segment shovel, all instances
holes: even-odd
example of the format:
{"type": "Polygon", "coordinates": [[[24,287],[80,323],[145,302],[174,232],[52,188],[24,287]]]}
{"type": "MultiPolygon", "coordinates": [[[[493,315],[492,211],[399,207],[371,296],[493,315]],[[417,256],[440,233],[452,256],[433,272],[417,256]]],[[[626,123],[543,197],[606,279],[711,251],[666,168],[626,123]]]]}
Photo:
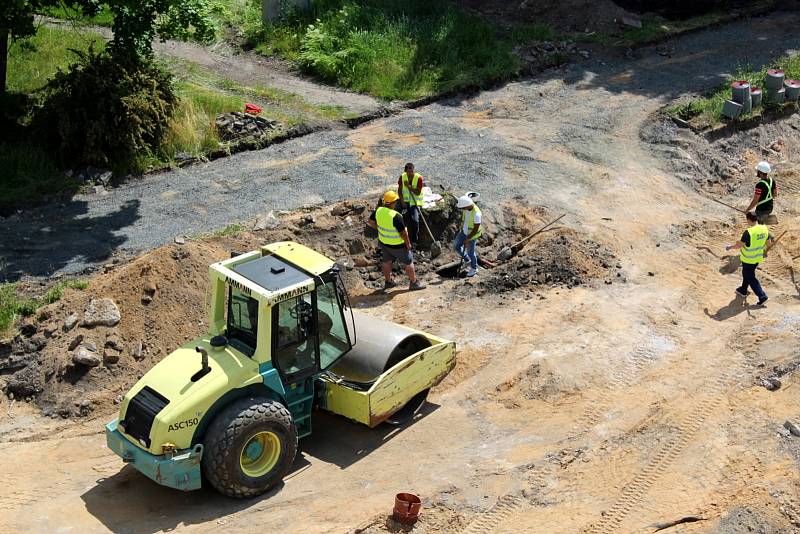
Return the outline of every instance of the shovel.
{"type": "Polygon", "coordinates": [[[423,207],[418,201],[418,197],[414,193],[409,190],[409,192],[414,199],[419,210],[420,217],[432,242],[430,249],[432,259],[436,258],[441,255],[442,250],[440,245],[432,233],[431,230],[423,213],[423,207]]]}
{"type": "Polygon", "coordinates": [[[504,247],[498,254],[498,261],[506,261],[510,259],[519,252],[524,245],[531,239],[567,215],[563,214],[557,218],[546,224],[535,232],[509,247],[504,247]]]}

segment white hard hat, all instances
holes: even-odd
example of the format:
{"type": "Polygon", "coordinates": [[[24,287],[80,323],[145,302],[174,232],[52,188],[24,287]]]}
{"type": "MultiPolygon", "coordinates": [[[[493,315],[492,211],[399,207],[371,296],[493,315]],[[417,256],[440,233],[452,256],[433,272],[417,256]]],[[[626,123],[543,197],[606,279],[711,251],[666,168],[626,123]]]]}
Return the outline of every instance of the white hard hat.
{"type": "Polygon", "coordinates": [[[756,169],[757,171],[767,173],[771,172],[771,168],[770,164],[766,161],[762,161],[757,164],[756,169]]]}
{"type": "Polygon", "coordinates": [[[465,195],[460,197],[457,200],[457,208],[465,208],[473,205],[474,203],[472,199],[468,196],[465,195]]]}
{"type": "Polygon", "coordinates": [[[464,195],[470,198],[474,201],[476,201],[480,199],[480,193],[471,191],[467,191],[464,195]]]}

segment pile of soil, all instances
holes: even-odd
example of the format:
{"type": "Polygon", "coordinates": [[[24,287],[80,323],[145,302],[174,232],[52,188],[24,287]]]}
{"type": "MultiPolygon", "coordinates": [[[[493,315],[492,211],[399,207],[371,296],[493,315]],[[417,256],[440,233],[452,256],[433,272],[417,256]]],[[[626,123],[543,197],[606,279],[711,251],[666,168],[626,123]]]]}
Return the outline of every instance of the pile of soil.
{"type": "Polygon", "coordinates": [[[500,293],[522,289],[534,289],[538,286],[562,286],[571,288],[602,279],[609,284],[616,280],[622,281],[622,266],[608,248],[592,240],[580,237],[573,229],[560,229],[540,238],[536,243],[530,244],[517,256],[493,269],[487,271],[478,284],[479,292],[500,293]]]}
{"type": "Polygon", "coordinates": [[[792,116],[745,130],[722,129],[718,132],[696,133],[689,129],[676,126],[671,119],[661,116],[642,130],[642,139],[653,144],[655,150],[665,153],[669,167],[665,170],[674,174],[696,189],[717,195],[742,194],[743,209],[751,198],[756,180],[755,166],[759,161],[766,160],[770,162],[780,191],[782,185],[792,190],[800,186],[800,166],[792,162],[790,156],[800,150],[800,116],[792,116]]]}
{"type": "MultiPolygon", "coordinates": [[[[41,309],[36,317],[19,326],[19,334],[12,340],[0,341],[0,388],[8,397],[34,402],[51,418],[85,416],[96,410],[107,412],[140,377],[176,347],[207,332],[208,266],[237,252],[251,251],[271,242],[292,240],[305,244],[338,262],[350,296],[380,295],[383,285],[376,233],[365,224],[373,208],[363,201],[347,201],[333,205],[259,216],[252,225],[253,229],[233,236],[214,236],[197,239],[182,238],[131,260],[117,258],[91,279],[87,290],[66,290],[61,300],[41,309]],[[96,299],[110,299],[120,314],[110,325],[84,326],[84,312],[96,299]]],[[[602,246],[578,236],[576,232],[563,228],[544,234],[540,242],[523,250],[522,254],[494,270],[483,271],[478,284],[478,293],[500,293],[521,287],[560,286],[572,287],[601,277],[620,267],[613,255],[602,246]]],[[[486,209],[487,231],[482,242],[489,257],[527,233],[547,214],[519,203],[499,210],[486,209]]],[[[429,222],[438,240],[446,247],[459,227],[459,214],[449,198],[441,208],[430,213],[429,222]]],[[[434,271],[453,251],[433,261],[427,248],[431,240],[422,239],[416,257],[416,268],[421,280],[433,281],[434,271]]]]}

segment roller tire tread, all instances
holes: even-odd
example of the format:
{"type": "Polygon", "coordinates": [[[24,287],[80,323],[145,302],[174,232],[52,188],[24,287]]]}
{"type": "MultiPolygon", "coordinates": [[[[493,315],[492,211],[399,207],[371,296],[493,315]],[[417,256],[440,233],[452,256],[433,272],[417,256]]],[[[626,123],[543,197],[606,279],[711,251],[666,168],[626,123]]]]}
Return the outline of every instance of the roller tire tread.
{"type": "Polygon", "coordinates": [[[297,432],[288,409],[280,402],[262,397],[247,397],[236,401],[219,413],[208,430],[203,463],[203,471],[206,478],[219,492],[234,498],[250,498],[264,493],[280,482],[292,466],[298,445],[297,432]],[[254,488],[241,484],[231,472],[230,467],[232,463],[238,468],[239,464],[240,447],[236,445],[237,438],[254,425],[258,425],[264,422],[276,423],[285,430],[289,438],[282,446],[288,448],[286,456],[282,453],[283,464],[273,476],[266,487],[254,488]]]}

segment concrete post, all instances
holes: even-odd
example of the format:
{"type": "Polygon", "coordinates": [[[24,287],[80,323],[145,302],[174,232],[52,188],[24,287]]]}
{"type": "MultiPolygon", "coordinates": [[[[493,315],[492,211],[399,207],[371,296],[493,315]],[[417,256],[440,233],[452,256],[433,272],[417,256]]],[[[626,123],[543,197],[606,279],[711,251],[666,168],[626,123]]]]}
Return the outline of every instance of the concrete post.
{"type": "Polygon", "coordinates": [[[311,8],[311,0],[262,0],[262,19],[265,24],[270,24],[279,20],[293,9],[297,9],[307,11],[311,8]]]}

